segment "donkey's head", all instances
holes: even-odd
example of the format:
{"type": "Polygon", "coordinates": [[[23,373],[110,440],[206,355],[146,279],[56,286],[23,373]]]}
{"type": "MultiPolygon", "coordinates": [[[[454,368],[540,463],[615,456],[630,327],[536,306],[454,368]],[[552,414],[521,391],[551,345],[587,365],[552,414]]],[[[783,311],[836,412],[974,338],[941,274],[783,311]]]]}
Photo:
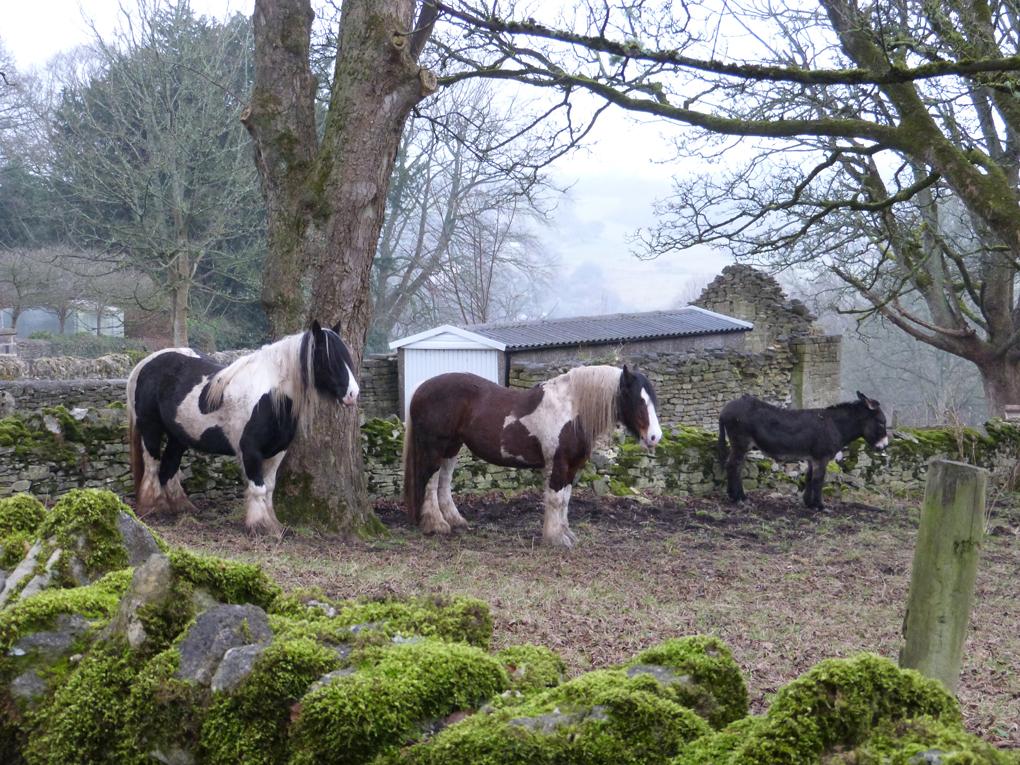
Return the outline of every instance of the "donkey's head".
{"type": "Polygon", "coordinates": [[[617,404],[618,416],[623,425],[635,435],[644,449],[653,449],[661,439],[662,432],[657,415],[657,397],[653,386],[646,376],[636,370],[632,371],[625,365],[621,374],[617,404]]]}
{"type": "Polygon", "coordinates": [[[312,365],[315,388],[322,394],[335,399],[348,407],[354,406],[360,391],[353,369],[354,365],[350,352],[338,333],[340,327],[339,323],[331,329],[322,327],[317,320],[312,323],[310,331],[313,339],[313,352],[312,365]]]}
{"type": "Polygon", "coordinates": [[[863,431],[863,437],[867,443],[877,450],[882,451],[888,444],[888,437],[886,429],[886,418],[878,401],[868,398],[858,390],[857,394],[859,403],[863,405],[860,410],[863,415],[862,427],[863,431]]]}

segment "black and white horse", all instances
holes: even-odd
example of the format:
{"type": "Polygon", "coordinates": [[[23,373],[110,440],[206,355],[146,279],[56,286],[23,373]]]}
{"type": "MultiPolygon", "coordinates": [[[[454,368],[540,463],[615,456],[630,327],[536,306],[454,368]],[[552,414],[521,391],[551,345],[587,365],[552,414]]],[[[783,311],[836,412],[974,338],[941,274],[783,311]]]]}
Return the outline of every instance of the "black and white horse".
{"type": "Polygon", "coordinates": [[[808,466],[803,500],[806,507],[823,510],[822,490],[829,461],[841,458],[841,449],[861,436],[874,449],[883,450],[888,444],[885,416],[879,403],[858,392],[856,401],[843,403],[820,409],[789,410],[774,406],[749,395],[730,401],[723,407],[719,419],[718,457],[726,468],[728,495],[734,501],[742,501],[747,498],[740,478],[745,458],[753,444],[771,458],[782,461],[807,460],[808,466]],[[727,434],[731,443],[727,449],[727,434]]]}
{"type": "Polygon", "coordinates": [[[588,460],[596,440],[621,423],[635,433],[644,449],[653,449],[663,435],[656,414],[657,399],[650,381],[640,372],[608,366],[579,367],[529,389],[508,389],[469,373],[447,373],[428,379],[415,390],[409,406],[404,445],[404,497],[409,519],[425,533],[449,533],[452,527],[468,526],[454,504],[451,491],[453,470],[462,444],[483,461],[506,467],[542,469],[546,479],[543,542],[568,548],[577,541],[568,524],[568,508],[574,476],[588,460]]]}
{"type": "Polygon", "coordinates": [[[181,511],[194,509],[181,487],[179,469],[182,456],[188,447],[207,453],[237,456],[246,480],[246,527],[278,534],[283,530],[274,512],[272,498],[277,470],[300,425],[315,417],[321,398],[353,407],[359,393],[352,358],[336,327],[324,330],[316,320],[308,331],[286,337],[225,366],[186,347],[160,350],[140,362],[132,371],[127,386],[131,464],[139,516],[158,510],[181,511]]]}

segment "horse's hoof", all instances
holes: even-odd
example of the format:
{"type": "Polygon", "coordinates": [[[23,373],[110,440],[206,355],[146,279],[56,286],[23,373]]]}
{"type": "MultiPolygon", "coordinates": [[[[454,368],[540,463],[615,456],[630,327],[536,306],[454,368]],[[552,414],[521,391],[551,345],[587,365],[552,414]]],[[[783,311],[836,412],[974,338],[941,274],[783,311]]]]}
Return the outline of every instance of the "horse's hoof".
{"type": "Polygon", "coordinates": [[[549,546],[564,548],[571,548],[576,541],[576,537],[568,531],[557,535],[544,537],[543,538],[543,543],[549,546]]]}
{"type": "Polygon", "coordinates": [[[436,534],[447,535],[451,533],[451,526],[443,520],[437,523],[425,523],[424,521],[420,527],[421,532],[426,535],[436,534]]]}

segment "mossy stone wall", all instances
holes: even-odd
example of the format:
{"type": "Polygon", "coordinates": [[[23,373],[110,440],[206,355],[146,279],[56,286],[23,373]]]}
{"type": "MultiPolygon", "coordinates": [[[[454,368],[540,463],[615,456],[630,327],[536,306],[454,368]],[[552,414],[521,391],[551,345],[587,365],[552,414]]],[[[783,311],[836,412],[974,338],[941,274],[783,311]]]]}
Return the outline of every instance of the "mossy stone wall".
{"type": "MultiPolygon", "coordinates": [[[[24,491],[42,499],[54,499],[75,488],[104,488],[127,497],[132,491],[126,440],[126,411],[121,408],[80,410],[73,415],[60,408],[0,420],[0,498],[24,491]]],[[[830,465],[826,491],[837,491],[843,486],[907,493],[923,491],[928,462],[934,458],[959,460],[992,470],[992,485],[1003,487],[1015,482],[1020,451],[1020,427],[996,419],[986,424],[984,433],[973,429],[920,431],[901,429],[891,431],[891,446],[880,455],[858,440],[845,449],[842,463],[830,465]]],[[[608,444],[601,444],[577,478],[577,486],[602,494],[642,492],[675,495],[701,495],[725,490],[725,478],[716,456],[717,431],[693,427],[671,427],[652,455],[618,432],[608,444]]],[[[400,496],[402,489],[401,458],[404,428],[396,416],[365,421],[361,431],[369,493],[376,498],[400,496]]],[[[183,462],[184,487],[192,498],[231,502],[243,498],[241,471],[234,460],[189,452],[183,462]]],[[[463,449],[454,477],[454,492],[520,491],[545,485],[540,471],[503,468],[477,460],[463,449]]],[[[778,463],[752,451],[745,465],[744,482],[746,490],[767,489],[791,494],[797,491],[805,463],[778,463]]]]}

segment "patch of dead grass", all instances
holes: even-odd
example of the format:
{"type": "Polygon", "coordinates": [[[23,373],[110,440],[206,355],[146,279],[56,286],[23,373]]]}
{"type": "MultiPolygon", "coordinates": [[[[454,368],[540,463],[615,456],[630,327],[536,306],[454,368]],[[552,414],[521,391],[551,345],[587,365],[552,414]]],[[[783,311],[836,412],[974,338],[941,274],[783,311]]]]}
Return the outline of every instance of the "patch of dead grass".
{"type": "MultiPolygon", "coordinates": [[[[823,659],[868,651],[897,659],[918,517],[919,500],[859,496],[833,501],[825,515],[805,510],[796,497],[759,492],[743,507],[707,498],[652,497],[650,503],[578,492],[571,505],[571,520],[580,544],[569,552],[541,547],[541,502],[538,495],[463,497],[460,506],[472,529],[447,538],[426,538],[409,527],[401,505],[377,502],[377,512],[392,535],[370,540],[347,540],[302,529],[280,541],[245,536],[237,519],[208,507],[202,517],[154,524],[167,541],[204,553],[258,563],[287,590],[316,586],[336,600],[384,595],[465,594],[489,601],[494,622],[493,650],[529,642],[553,648],[568,664],[573,675],[625,661],[637,652],[670,638],[699,633],[717,635],[731,647],[745,674],[755,714],[763,712],[776,691],[823,659]]],[[[1020,514],[1014,497],[1001,497],[993,504],[978,577],[970,631],[958,694],[970,730],[1001,747],[1020,747],[1020,609],[1017,596],[1020,514]]]]}

